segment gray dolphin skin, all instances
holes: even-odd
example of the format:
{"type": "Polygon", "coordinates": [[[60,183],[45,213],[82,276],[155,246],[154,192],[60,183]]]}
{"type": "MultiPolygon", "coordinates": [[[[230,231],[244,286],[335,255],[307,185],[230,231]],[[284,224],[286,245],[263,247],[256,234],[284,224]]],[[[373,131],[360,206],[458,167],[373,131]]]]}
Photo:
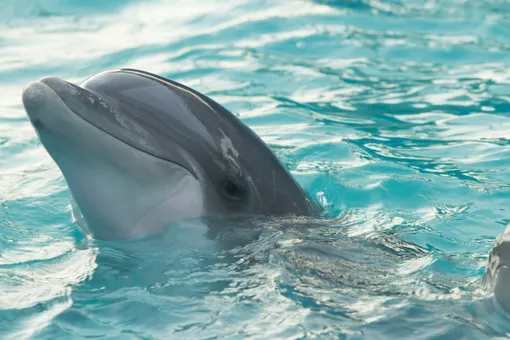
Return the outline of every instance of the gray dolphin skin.
{"type": "Polygon", "coordinates": [[[494,293],[494,296],[499,305],[506,313],[510,313],[510,226],[505,229],[503,234],[496,240],[489,256],[486,272],[483,281],[484,288],[490,292],[494,293]]]}
{"type": "Polygon", "coordinates": [[[93,236],[98,239],[117,240],[142,237],[160,231],[174,221],[189,218],[237,214],[242,215],[316,215],[322,210],[299,185],[260,138],[229,111],[208,97],[179,83],[143,71],[131,69],[118,69],[100,73],[89,78],[78,86],[54,77],[47,77],[26,86],[22,96],[24,107],[43,145],[62,171],[71,193],[93,236]]]}

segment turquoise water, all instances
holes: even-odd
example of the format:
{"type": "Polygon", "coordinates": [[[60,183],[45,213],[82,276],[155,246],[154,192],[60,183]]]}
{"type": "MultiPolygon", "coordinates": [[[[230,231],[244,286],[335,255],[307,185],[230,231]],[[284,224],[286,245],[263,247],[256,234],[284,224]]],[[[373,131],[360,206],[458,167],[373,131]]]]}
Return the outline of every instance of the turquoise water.
{"type": "Polygon", "coordinates": [[[57,339],[101,337],[112,339],[242,339],[346,338],[481,339],[510,335],[510,321],[479,288],[490,246],[510,220],[510,4],[503,0],[454,0],[242,1],[222,2],[209,0],[158,1],[3,0],[0,15],[0,339],[57,339]],[[139,68],[174,79],[207,94],[237,114],[266,141],[304,187],[322,203],[334,218],[225,222],[214,237],[228,246],[211,252],[206,244],[181,243],[180,235],[186,239],[187,228],[137,242],[101,243],[85,237],[70,218],[69,193],[61,174],[39,142],[21,107],[20,93],[25,84],[49,74],[77,82],[94,73],[113,67],[139,68]]]}

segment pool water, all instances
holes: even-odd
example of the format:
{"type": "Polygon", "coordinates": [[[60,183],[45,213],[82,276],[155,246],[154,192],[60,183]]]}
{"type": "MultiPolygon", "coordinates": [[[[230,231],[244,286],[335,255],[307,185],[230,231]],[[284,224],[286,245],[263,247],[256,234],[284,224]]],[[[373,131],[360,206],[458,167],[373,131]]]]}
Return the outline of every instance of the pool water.
{"type": "Polygon", "coordinates": [[[3,0],[0,16],[0,339],[49,339],[90,338],[125,339],[363,339],[483,339],[510,336],[510,320],[480,287],[488,255],[494,241],[510,220],[510,2],[503,0],[386,0],[160,1],[3,0]],[[137,241],[110,243],[96,241],[84,235],[70,217],[69,192],[59,170],[40,143],[21,106],[21,90],[29,82],[50,74],[76,83],[97,72],[114,67],[138,68],[174,79],[203,92],[231,110],[263,138],[302,185],[326,208],[326,218],[267,218],[177,225],[160,235],[137,241]]]}

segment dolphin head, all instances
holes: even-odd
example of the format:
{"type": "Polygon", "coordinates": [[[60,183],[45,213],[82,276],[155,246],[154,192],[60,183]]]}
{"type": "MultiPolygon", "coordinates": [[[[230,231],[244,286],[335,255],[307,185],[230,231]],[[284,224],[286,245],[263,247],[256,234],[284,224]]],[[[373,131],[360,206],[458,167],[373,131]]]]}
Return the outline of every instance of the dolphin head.
{"type": "Polygon", "coordinates": [[[496,241],[489,255],[489,257],[486,272],[483,281],[483,286],[489,291],[494,293],[494,296],[501,307],[508,313],[510,313],[510,225],[496,241]]]}
{"type": "Polygon", "coordinates": [[[318,213],[320,209],[295,181],[261,139],[231,113],[213,100],[183,85],[146,72],[128,69],[103,72],[89,78],[78,86],[54,77],[48,77],[27,85],[23,93],[23,102],[28,115],[43,145],[62,171],[74,199],[94,236],[100,239],[121,239],[139,237],[156,232],[177,219],[226,214],[284,214],[307,215],[318,213]]]}

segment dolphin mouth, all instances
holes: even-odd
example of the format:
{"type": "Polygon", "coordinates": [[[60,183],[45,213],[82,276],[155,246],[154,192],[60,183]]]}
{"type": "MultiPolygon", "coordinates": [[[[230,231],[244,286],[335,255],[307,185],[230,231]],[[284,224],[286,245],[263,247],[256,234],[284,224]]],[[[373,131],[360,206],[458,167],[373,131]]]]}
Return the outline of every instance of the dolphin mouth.
{"type": "MultiPolygon", "coordinates": [[[[103,97],[89,90],[55,77],[46,77],[28,84],[23,91],[22,98],[23,104],[31,122],[37,132],[47,129],[43,117],[39,114],[46,106],[50,105],[53,96],[61,100],[63,105],[77,117],[88,124],[117,140],[139,151],[163,161],[172,163],[181,167],[187,171],[194,177],[198,179],[196,172],[190,167],[183,164],[184,162],[159,155],[151,149],[138,144],[129,138],[123,138],[122,133],[115,133],[115,128],[112,128],[111,121],[117,121],[117,125],[129,130],[133,130],[129,120],[124,118],[114,106],[103,97]]],[[[128,130],[127,135],[133,132],[128,130]]],[[[66,128],[60,125],[59,128],[66,128]]]]}

